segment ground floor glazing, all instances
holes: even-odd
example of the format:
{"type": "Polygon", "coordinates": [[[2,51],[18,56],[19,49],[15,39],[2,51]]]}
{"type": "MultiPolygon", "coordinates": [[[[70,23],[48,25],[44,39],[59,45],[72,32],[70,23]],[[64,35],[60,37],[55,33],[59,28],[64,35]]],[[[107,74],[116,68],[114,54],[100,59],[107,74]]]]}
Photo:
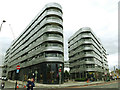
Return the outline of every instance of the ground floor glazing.
{"type": "Polygon", "coordinates": [[[91,79],[95,81],[99,80],[103,80],[104,76],[103,78],[103,73],[102,72],[90,71],[86,71],[82,72],[70,73],[70,78],[72,79],[81,78],[85,78],[87,81],[89,79],[90,81],[91,79]]]}
{"type": "Polygon", "coordinates": [[[21,68],[18,74],[16,74],[16,70],[8,72],[8,78],[12,80],[18,79],[19,80],[23,81],[27,81],[27,79],[32,78],[34,78],[35,82],[39,83],[48,84],[56,84],[63,83],[64,75],[63,76],[64,72],[63,73],[64,69],[63,71],[64,67],[64,64],[62,63],[57,63],[59,62],[54,63],[50,62],[45,62],[47,63],[42,63],[35,65],[24,68],[21,68]],[[61,69],[61,73],[60,71],[59,69],[61,69]]]}

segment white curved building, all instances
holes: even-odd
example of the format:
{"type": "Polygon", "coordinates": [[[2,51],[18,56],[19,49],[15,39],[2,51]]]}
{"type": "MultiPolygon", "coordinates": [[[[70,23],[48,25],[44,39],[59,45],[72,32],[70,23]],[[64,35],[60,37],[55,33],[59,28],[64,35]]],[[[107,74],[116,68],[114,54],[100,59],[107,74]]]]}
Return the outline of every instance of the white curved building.
{"type": "Polygon", "coordinates": [[[104,78],[105,73],[108,72],[108,63],[106,55],[106,51],[100,41],[89,27],[84,27],[80,29],[74,34],[74,35],[69,38],[69,43],[68,41],[69,47],[69,56],[70,70],[71,78],[75,79],[76,78],[85,78],[87,79],[93,77],[93,78],[101,80],[103,78],[104,78]]]}
{"type": "MultiPolygon", "coordinates": [[[[41,12],[37,14],[37,15],[25,29],[23,33],[12,43],[11,47],[7,50],[4,63],[7,67],[7,74],[8,78],[13,80],[15,79],[16,69],[17,64],[19,64],[21,68],[19,74],[19,80],[25,80],[29,78],[35,78],[35,82],[42,83],[59,83],[59,68],[62,68],[61,76],[63,77],[63,71],[64,73],[63,67],[64,61],[64,57],[63,38],[63,27],[62,25],[63,21],[62,17],[63,11],[62,13],[62,8],[59,4],[55,3],[50,3],[46,5],[45,6],[41,11],[41,12]]],[[[63,84],[63,78],[61,81],[62,81],[63,84]]]]}

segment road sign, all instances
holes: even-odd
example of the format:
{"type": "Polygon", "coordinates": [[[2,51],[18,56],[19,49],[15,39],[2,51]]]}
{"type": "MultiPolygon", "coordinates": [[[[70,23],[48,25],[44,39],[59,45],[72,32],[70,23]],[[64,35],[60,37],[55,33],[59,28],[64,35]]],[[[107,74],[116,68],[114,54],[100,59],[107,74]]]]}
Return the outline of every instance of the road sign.
{"type": "Polygon", "coordinates": [[[17,65],[16,69],[17,68],[18,71],[20,69],[20,65],[17,65]]]}
{"type": "Polygon", "coordinates": [[[17,69],[16,73],[19,73],[19,69],[17,69]]]}

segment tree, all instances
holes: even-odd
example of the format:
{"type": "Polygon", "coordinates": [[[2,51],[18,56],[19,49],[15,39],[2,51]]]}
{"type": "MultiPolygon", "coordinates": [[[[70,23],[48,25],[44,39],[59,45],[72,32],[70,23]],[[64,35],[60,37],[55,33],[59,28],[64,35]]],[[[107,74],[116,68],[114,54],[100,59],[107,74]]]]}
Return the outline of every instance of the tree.
{"type": "Polygon", "coordinates": [[[118,73],[120,76],[120,70],[119,68],[118,73]]]}
{"type": "Polygon", "coordinates": [[[68,71],[66,70],[65,69],[64,76],[65,80],[69,79],[70,75],[68,71]]]}

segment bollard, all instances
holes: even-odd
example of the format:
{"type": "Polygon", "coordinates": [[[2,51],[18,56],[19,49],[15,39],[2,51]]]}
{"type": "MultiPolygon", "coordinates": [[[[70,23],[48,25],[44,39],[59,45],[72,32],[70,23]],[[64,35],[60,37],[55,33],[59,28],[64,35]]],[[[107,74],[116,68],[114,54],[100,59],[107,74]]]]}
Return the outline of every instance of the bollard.
{"type": "Polygon", "coordinates": [[[17,88],[19,88],[19,83],[17,81],[17,88]]]}
{"type": "Polygon", "coordinates": [[[89,79],[88,78],[87,83],[89,83],[89,79]]]}
{"type": "Polygon", "coordinates": [[[26,82],[23,82],[23,88],[26,88],[26,82]]]}
{"type": "Polygon", "coordinates": [[[26,85],[24,83],[24,88],[26,88],[26,85]]]}

